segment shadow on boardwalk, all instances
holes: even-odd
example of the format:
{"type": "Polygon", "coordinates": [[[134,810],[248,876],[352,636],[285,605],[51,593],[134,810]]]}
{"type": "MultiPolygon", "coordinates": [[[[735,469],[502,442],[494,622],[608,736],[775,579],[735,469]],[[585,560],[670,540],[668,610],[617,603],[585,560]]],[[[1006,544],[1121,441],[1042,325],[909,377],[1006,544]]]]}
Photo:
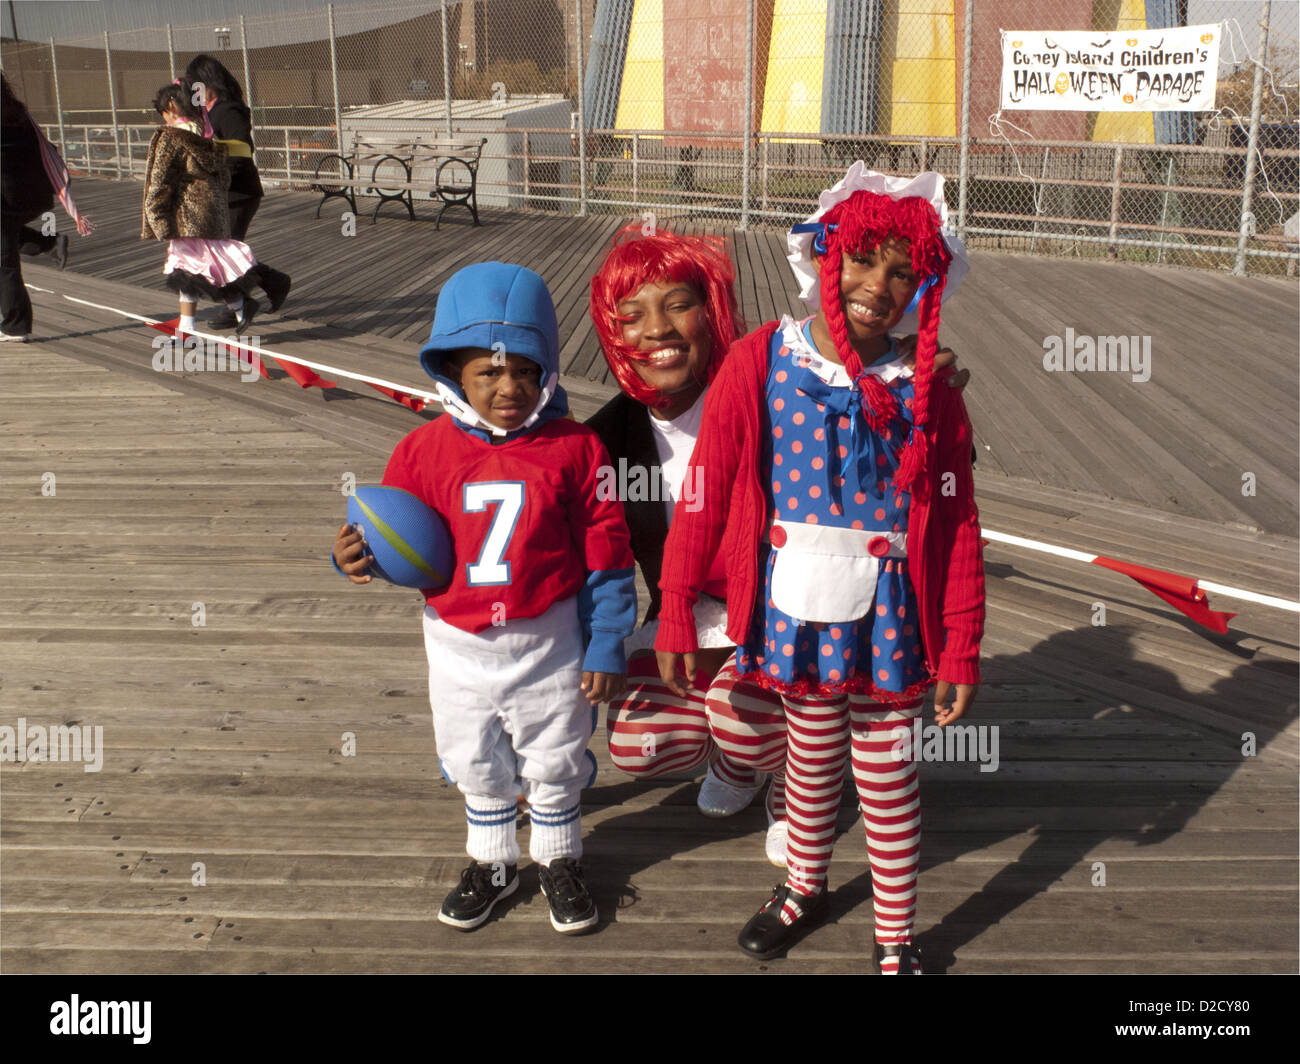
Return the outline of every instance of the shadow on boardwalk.
{"type": "MultiPolygon", "coordinates": [[[[1270,940],[1277,951],[1294,938],[1295,839],[1250,838],[1255,799],[1277,801],[1272,788],[1285,789],[1285,773],[1270,773],[1270,788],[1262,792],[1243,750],[1243,736],[1179,726],[1175,717],[1149,714],[1099,690],[1077,691],[1067,714],[1009,720],[998,692],[1005,680],[1028,673],[1051,679],[1055,662],[1092,662],[1099,687],[1120,676],[1126,685],[1211,707],[1271,704],[1284,708],[1242,723],[1264,759],[1280,728],[1296,718],[1296,705],[1284,695],[1300,675],[1295,663],[1278,661],[1270,668],[1245,663],[1204,693],[1185,691],[1176,672],[1135,658],[1129,629],[1088,627],[1054,634],[1025,655],[993,656],[984,662],[985,685],[970,724],[998,724],[1001,736],[1001,766],[997,773],[946,772],[936,781],[928,765],[922,768],[922,849],[918,936],[931,975],[946,972],[968,948],[977,956],[960,965],[963,972],[979,971],[980,938],[1007,921],[1006,947],[1040,954],[1055,940],[1063,954],[1131,952],[1119,970],[1179,970],[1179,962],[1163,960],[1161,954],[1232,953],[1270,940]],[[965,896],[928,885],[971,856],[991,875],[965,896]],[[1032,903],[1062,886],[1088,898],[1083,907],[1060,908],[1048,925],[1036,913],[1023,923],[1015,917],[1032,903]],[[1275,867],[1206,879],[1206,870],[1223,857],[1245,862],[1276,857],[1275,867]],[[1136,710],[1132,737],[1109,728],[1110,757],[1099,756],[1098,723],[1136,710]],[[1172,905],[1157,929],[1145,921],[1136,891],[1144,898],[1168,899],[1172,905]],[[1224,912],[1271,924],[1266,938],[1245,937],[1224,912]],[[1211,803],[1228,807],[1216,809],[1208,832],[1196,829],[1197,819],[1211,803]],[[1057,725],[1045,751],[1033,735],[1053,722],[1057,725]],[[1270,895],[1264,902],[1249,902],[1252,885],[1270,895]]],[[[599,903],[607,921],[639,903],[638,876],[650,868],[690,856],[719,840],[742,840],[761,851],[761,810],[751,809],[731,819],[702,821],[699,839],[662,832],[662,813],[654,806],[603,820],[586,838],[599,903]]],[[[837,830],[836,870],[852,877],[835,882],[829,923],[805,941],[833,935],[841,918],[870,923],[871,881],[855,796],[849,783],[837,830]]],[[[782,875],[766,866],[755,876],[737,864],[731,886],[752,885],[752,907],[733,914],[736,933],[782,875]]],[[[630,782],[593,788],[583,798],[587,806],[615,806],[654,787],[630,782]]],[[[685,782],[661,801],[692,806],[699,784],[685,782]]],[[[1210,641],[1230,648],[1232,636],[1210,641]]]]}

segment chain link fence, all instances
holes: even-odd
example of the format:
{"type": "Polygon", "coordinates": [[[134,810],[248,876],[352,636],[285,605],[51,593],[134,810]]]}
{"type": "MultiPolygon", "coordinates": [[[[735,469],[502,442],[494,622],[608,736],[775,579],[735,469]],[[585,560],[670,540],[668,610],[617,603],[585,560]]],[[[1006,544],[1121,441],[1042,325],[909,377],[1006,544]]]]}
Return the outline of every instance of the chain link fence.
{"type": "MultiPolygon", "coordinates": [[[[1293,274],[1297,260],[1297,5],[1257,0],[920,0],[382,0],[215,18],[208,23],[120,29],[93,38],[4,41],[3,66],[20,97],[59,141],[74,169],[115,176],[139,175],[155,121],[151,97],[201,51],[216,55],[242,83],[253,114],[263,180],[301,189],[320,182],[321,161],[370,140],[473,134],[487,137],[479,172],[480,205],[580,213],[655,214],[722,225],[783,227],[809,213],[817,194],[859,157],[878,170],[902,174],[933,168],[945,174],[954,221],[973,247],[1293,274]],[[1001,111],[1002,31],[1087,31],[1098,36],[1216,24],[1221,35],[1215,112],[1001,111]]],[[[374,175],[358,169],[355,184],[364,197],[374,175]]]]}

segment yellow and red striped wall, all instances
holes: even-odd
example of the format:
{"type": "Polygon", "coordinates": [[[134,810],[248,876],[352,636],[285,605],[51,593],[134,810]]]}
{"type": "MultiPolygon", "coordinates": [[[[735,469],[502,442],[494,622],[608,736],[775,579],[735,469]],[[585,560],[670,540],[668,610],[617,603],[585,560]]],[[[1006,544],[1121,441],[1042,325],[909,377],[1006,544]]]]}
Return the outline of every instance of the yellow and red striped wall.
{"type": "MultiPolygon", "coordinates": [[[[960,122],[961,50],[966,0],[755,0],[755,128],[766,132],[957,136],[960,122]]],[[[588,78],[588,121],[598,128],[682,131],[697,145],[722,142],[718,134],[743,129],[746,0],[601,0],[597,10],[596,41],[588,78]]],[[[1183,0],[1055,0],[1051,27],[1027,12],[1023,0],[983,0],[975,7],[972,118],[977,134],[986,117],[997,110],[1000,69],[1000,28],[1045,28],[1142,29],[1186,20],[1183,0]]],[[[1153,115],[1017,112],[1017,123],[1039,138],[1154,143],[1153,115]]]]}

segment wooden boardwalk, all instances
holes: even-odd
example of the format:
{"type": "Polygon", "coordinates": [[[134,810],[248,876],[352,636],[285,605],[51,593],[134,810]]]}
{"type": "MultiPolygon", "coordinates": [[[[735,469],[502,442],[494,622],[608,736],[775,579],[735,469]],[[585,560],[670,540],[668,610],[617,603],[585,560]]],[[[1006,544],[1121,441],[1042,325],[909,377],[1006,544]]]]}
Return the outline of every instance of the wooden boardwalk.
{"type": "MultiPolygon", "coordinates": [[[[57,295],[171,317],[173,304],[157,287],[158,250],[81,243],[68,273],[27,265],[41,342],[4,348],[3,575],[9,589],[0,608],[0,724],[103,726],[103,770],[36,762],[0,765],[0,969],[6,972],[695,972],[792,974],[866,971],[872,921],[862,828],[847,804],[831,876],[834,921],[775,962],[750,961],[735,948],[735,934],[780,875],[762,859],[762,810],[711,822],[694,810],[694,783],[635,783],[612,769],[598,731],[599,778],[584,796],[585,864],[604,919],[597,933],[570,941],[552,932],[529,865],[517,901],[472,936],[438,925],[435,911],[465,861],[463,807],[436,767],[416,594],[384,586],[352,587],[332,573],[326,555],[343,514],[342,475],[377,481],[391,447],[419,418],[369,393],[302,391],[285,379],[243,384],[234,375],[153,373],[150,330],[57,295]]],[[[1120,575],[990,545],[989,620],[977,722],[1000,726],[1000,766],[923,764],[925,819],[918,930],[931,967],[955,973],[1295,972],[1297,968],[1297,641],[1294,615],[1243,604],[1228,637],[1210,637],[1120,575]],[[1106,626],[1092,625],[1097,601],[1107,605],[1106,626]]],[[[1273,533],[1246,498],[1233,518],[1168,504],[1180,477],[1214,480],[1187,440],[1210,429],[1194,426],[1137,458],[1144,476],[1169,490],[1148,500],[1014,475],[982,455],[976,483],[985,525],[1297,598],[1295,528],[1273,533]]],[[[321,244],[310,258],[269,223],[294,200],[272,195],[253,233],[260,253],[295,272],[295,318],[267,319],[264,345],[415,384],[413,339],[427,328],[430,278],[479,253],[479,233],[381,221],[375,232],[405,249],[341,263],[321,244]],[[403,275],[410,320],[401,334],[359,333],[371,293],[386,292],[403,275]]],[[[960,349],[977,374],[969,392],[985,440],[1030,438],[1022,417],[1038,377],[994,372],[974,330],[960,349]]],[[[1056,313],[1033,277],[1053,275],[1055,300],[1080,299],[1114,267],[981,257],[980,265],[1021,278],[993,308],[1008,318],[1056,313]]],[[[609,223],[495,217],[481,239],[515,233],[498,253],[525,262],[546,242],[580,274],[609,223]]],[[[1295,506],[1293,410],[1213,429],[1238,435],[1244,469],[1278,468],[1277,514],[1295,506]]],[[[1222,297],[1228,278],[1132,270],[1128,301],[1165,306],[1185,285],[1227,307],[1224,332],[1259,330],[1265,312],[1222,297]]],[[[1265,362],[1293,365],[1288,335],[1241,347],[1240,381],[1268,382],[1265,362]]],[[[84,198],[109,231],[117,224],[106,205],[123,187],[93,185],[84,198]]],[[[1153,400],[1136,386],[1113,393],[1127,425],[1153,400]]],[[[1065,448],[1098,477],[1110,468],[1065,427],[1065,448]]],[[[1127,445],[1099,398],[1072,416],[1093,412],[1111,446],[1127,445]]],[[[584,416],[610,391],[574,382],[574,407],[584,416]]],[[[756,274],[742,274],[742,292],[767,300],[756,274]]],[[[1190,355],[1183,388],[1205,387],[1190,355]]],[[[1279,288],[1255,280],[1266,306],[1279,288]]],[[[1259,398],[1244,390],[1225,411],[1259,398]]]]}
{"type": "MultiPolygon", "coordinates": [[[[1300,369],[1295,354],[1300,315],[1295,281],[1232,277],[1206,272],[974,253],[972,272],[945,312],[941,337],[979,377],[967,395],[985,469],[1055,488],[1102,495],[1174,513],[1295,536],[1300,518],[1293,459],[1300,447],[1300,369]],[[1067,338],[1067,329],[1076,337],[1150,337],[1149,381],[1133,381],[1133,373],[1044,371],[1046,338],[1067,338]],[[1255,495],[1243,496],[1243,475],[1253,474],[1255,495]]],[[[621,219],[486,210],[482,229],[470,228],[463,212],[452,212],[435,233],[427,206],[415,224],[394,212],[372,226],[363,210],[354,238],[341,236],[340,200],[329,201],[323,219],[312,220],[318,197],[309,193],[271,192],[254,222],[251,240],[260,257],[293,273],[295,287],[281,324],[259,326],[263,334],[298,339],[357,333],[394,339],[408,372],[422,378],[412,354],[427,335],[438,287],[466,263],[496,258],[529,266],[544,276],[556,301],[565,371],[574,376],[609,383],[587,313],[589,281],[621,219]],[[321,335],[293,318],[342,331],[321,335]]],[[[162,248],[155,242],[139,242],[140,184],[79,179],[77,200],[101,226],[92,238],[74,241],[69,271],[144,286],[164,296],[155,306],[172,318],[175,304],[161,289],[162,248]]],[[[781,233],[727,230],[737,267],[741,310],[752,324],[800,311],[781,233]]],[[[698,222],[659,217],[658,222],[685,231],[701,231],[698,222]]]]}

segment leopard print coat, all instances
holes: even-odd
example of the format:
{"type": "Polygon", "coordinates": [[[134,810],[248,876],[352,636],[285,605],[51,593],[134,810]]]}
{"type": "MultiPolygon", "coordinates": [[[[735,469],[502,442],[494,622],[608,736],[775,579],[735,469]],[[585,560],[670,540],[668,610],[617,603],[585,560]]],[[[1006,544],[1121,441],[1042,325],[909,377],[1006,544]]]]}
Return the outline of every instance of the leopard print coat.
{"type": "Polygon", "coordinates": [[[229,239],[230,229],[227,196],[231,171],[226,147],[182,128],[164,126],[156,131],[150,143],[145,181],[141,238],[165,240],[180,238],[229,239]]]}

